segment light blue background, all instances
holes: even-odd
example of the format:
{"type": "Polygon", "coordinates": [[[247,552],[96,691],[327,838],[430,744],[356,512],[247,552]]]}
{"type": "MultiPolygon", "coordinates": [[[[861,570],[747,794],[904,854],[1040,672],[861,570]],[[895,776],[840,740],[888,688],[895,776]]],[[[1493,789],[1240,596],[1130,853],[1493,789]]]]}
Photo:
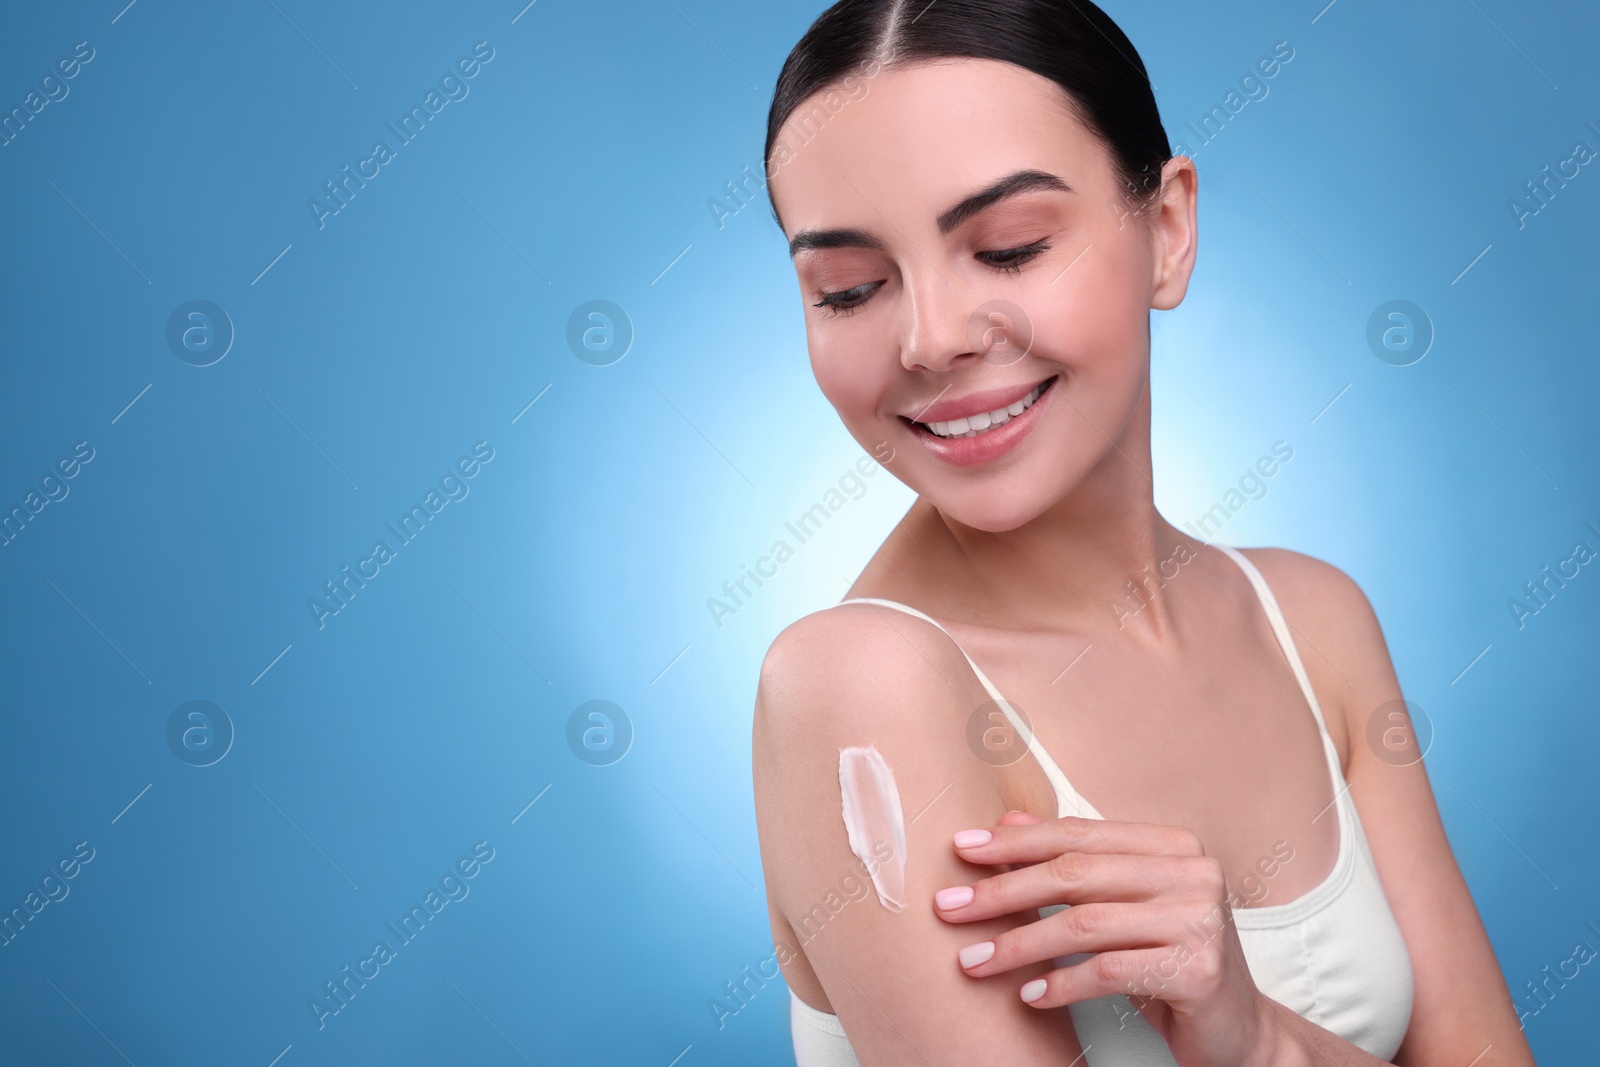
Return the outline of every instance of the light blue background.
{"type": "MultiPolygon", "coordinates": [[[[0,506],[9,511],[81,440],[96,456],[0,553],[1,908],[12,909],[79,840],[96,855],[0,954],[0,1025],[8,1062],[90,1064],[603,1063],[704,1065],[790,1062],[787,993],[774,981],[719,1027],[707,1001],[771,950],[750,792],[749,721],[760,655],[783,625],[834,600],[912,499],[905,486],[879,475],[720,629],[705,607],[860,455],[811,379],[794,277],[763,196],[719,223],[708,202],[760,165],[765,115],[780,62],[823,5],[715,0],[348,5],[98,2],[10,7],[0,48],[0,110],[19,106],[57,59],[87,39],[95,56],[0,154],[0,506]],[[308,1004],[480,840],[496,851],[456,900],[319,1031],[308,1004]],[[480,440],[495,458],[321,630],[306,606],[480,440]],[[306,205],[481,40],[495,58],[322,229],[306,205]],[[198,698],[224,707],[237,733],[225,759],[201,769],[178,760],[164,734],[175,707],[198,698]],[[167,348],[167,317],[192,298],[224,307],[238,335],[224,360],[195,368],[167,348]],[[624,359],[595,367],[567,347],[568,316],[591,298],[622,306],[636,334],[624,359]],[[567,747],[567,718],[592,698],[624,708],[635,736],[620,762],[591,767],[567,747]]],[[[1333,561],[1361,582],[1382,619],[1403,685],[1438,733],[1428,761],[1441,813],[1514,995],[1599,935],[1595,703],[1600,570],[1587,567],[1520,631],[1506,602],[1580,540],[1599,548],[1594,325],[1600,165],[1589,164],[1520,230],[1507,202],[1581,140],[1600,150],[1599,16],[1586,4],[1522,7],[1500,0],[1219,5],[1109,3],[1151,69],[1170,136],[1197,149],[1202,251],[1186,303],[1154,318],[1157,501],[1175,522],[1197,517],[1278,439],[1296,455],[1225,528],[1225,541],[1288,546],[1333,561]],[[1367,318],[1392,298],[1424,307],[1438,336],[1422,362],[1395,368],[1367,348],[1367,318]],[[1282,39],[1296,57],[1204,148],[1185,131],[1282,39]]],[[[1600,979],[1585,968],[1526,1026],[1542,1063],[1575,1062],[1600,1004],[1600,979]]]]}

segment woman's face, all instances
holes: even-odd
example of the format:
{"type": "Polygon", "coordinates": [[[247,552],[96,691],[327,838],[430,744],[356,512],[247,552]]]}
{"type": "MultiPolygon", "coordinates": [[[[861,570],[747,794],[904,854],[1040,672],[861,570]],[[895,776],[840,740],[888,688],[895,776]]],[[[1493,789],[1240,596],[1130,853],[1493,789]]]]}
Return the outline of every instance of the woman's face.
{"type": "Polygon", "coordinates": [[[785,225],[802,294],[811,363],[820,387],[854,438],[944,514],[970,527],[1008,531],[1040,515],[1092,475],[1132,479],[1149,495],[1141,464],[1148,452],[1148,311],[1176,306],[1183,296],[1194,255],[1194,171],[1186,157],[1166,164],[1164,193],[1138,216],[1130,215],[1109,149],[1068,110],[1067,98],[1056,83],[1007,62],[967,58],[926,62],[880,72],[826,108],[821,93],[797,108],[781,130],[769,190],[785,225]]]}

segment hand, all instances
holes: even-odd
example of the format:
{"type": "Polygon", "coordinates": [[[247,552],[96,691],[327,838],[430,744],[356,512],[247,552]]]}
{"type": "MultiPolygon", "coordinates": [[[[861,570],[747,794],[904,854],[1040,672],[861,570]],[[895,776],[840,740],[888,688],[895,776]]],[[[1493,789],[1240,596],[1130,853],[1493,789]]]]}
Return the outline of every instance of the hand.
{"type": "Polygon", "coordinates": [[[981,978],[1078,952],[1096,953],[1088,960],[1054,970],[1020,988],[1022,999],[1036,1008],[1052,1008],[1109,994],[1127,994],[1147,1022],[1165,1039],[1176,1061],[1184,1067],[1232,1067],[1269,1063],[1282,1032],[1275,1011],[1253,981],[1234,925],[1220,864],[1205,854],[1197,835],[1184,827],[1066,817],[1047,822],[1014,810],[989,830],[957,833],[955,852],[969,863],[1000,866],[1004,872],[935,893],[935,913],[950,923],[975,921],[1064,903],[1073,906],[962,949],[959,962],[967,974],[981,978]]]}

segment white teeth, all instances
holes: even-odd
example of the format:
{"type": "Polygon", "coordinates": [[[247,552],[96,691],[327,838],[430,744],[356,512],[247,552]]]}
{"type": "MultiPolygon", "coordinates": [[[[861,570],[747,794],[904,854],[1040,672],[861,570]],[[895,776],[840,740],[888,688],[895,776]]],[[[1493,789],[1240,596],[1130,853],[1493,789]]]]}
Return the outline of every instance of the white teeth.
{"type": "Polygon", "coordinates": [[[922,423],[935,434],[942,437],[973,437],[1003,424],[1026,410],[1037,400],[1046,383],[1041,383],[1020,400],[1009,405],[995,410],[945,422],[922,423]]]}

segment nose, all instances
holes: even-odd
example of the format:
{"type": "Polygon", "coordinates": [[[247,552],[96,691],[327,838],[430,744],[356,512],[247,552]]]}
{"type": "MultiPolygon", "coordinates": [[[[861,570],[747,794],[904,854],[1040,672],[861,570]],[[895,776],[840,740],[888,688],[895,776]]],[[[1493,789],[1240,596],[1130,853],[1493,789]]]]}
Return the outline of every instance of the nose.
{"type": "Polygon", "coordinates": [[[926,370],[941,372],[983,359],[983,347],[975,348],[970,326],[973,308],[966,296],[965,287],[938,272],[930,264],[922,264],[920,270],[905,271],[907,300],[905,332],[901,343],[902,365],[908,370],[926,370]]]}

